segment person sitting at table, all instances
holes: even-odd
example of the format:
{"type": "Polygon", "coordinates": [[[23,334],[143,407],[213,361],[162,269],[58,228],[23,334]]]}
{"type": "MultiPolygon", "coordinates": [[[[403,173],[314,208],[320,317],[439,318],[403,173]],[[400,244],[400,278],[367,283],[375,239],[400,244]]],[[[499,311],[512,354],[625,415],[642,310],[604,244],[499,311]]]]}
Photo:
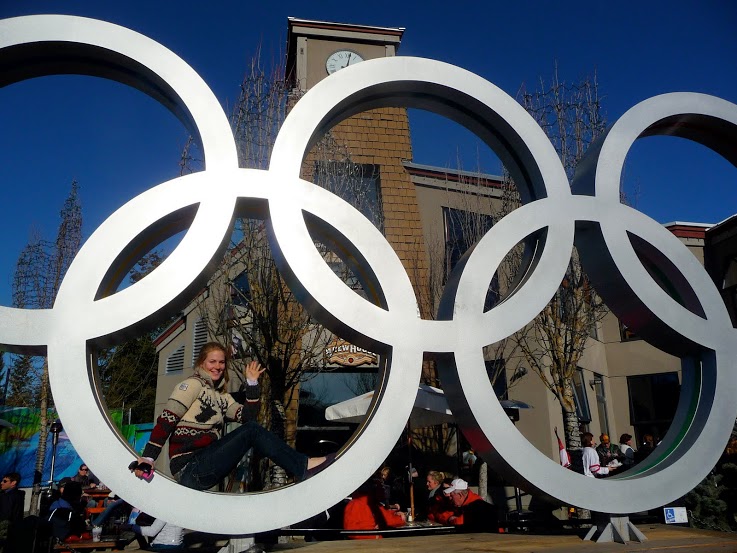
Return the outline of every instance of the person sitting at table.
{"type": "Polygon", "coordinates": [[[161,519],[154,519],[150,525],[146,526],[140,526],[136,524],[131,525],[131,529],[139,536],[150,539],[146,550],[157,551],[178,551],[184,549],[183,540],[183,528],[166,522],[161,519]]]}
{"type": "MultiPolygon", "coordinates": [[[[377,497],[376,488],[370,480],[354,492],[344,510],[343,519],[343,529],[348,530],[370,530],[400,527],[406,525],[406,516],[404,512],[389,509],[381,505],[377,497]]],[[[380,539],[381,535],[371,534],[348,535],[349,539],[380,539]]]]}
{"type": "Polygon", "coordinates": [[[444,494],[449,495],[456,512],[448,518],[448,524],[459,527],[462,531],[477,532],[499,531],[497,508],[483,500],[480,496],[469,489],[468,484],[465,480],[458,478],[453,480],[451,486],[444,490],[444,494]]]}
{"type": "Polygon", "coordinates": [[[87,508],[93,508],[97,506],[97,502],[84,493],[86,490],[95,489],[100,485],[100,481],[91,472],[85,462],[79,466],[77,474],[72,477],[71,481],[79,483],[82,487],[83,491],[82,501],[85,503],[87,508]]]}
{"type": "Polygon", "coordinates": [[[401,482],[397,479],[393,477],[391,467],[385,465],[374,475],[373,480],[375,488],[375,494],[380,504],[389,509],[394,510],[401,510],[402,504],[401,482]]]}
{"type": "Polygon", "coordinates": [[[77,540],[82,539],[91,539],[91,534],[86,531],[85,516],[84,518],[85,508],[81,502],[82,494],[82,490],[81,486],[78,482],[70,481],[64,486],[64,490],[60,498],[52,503],[49,508],[50,514],[46,520],[50,523],[50,530],[52,537],[60,541],[67,541],[73,538],[77,540]]]}
{"type": "Polygon", "coordinates": [[[58,489],[59,497],[54,498],[56,499],[60,499],[58,498],[63,494],[66,484],[67,484],[72,481],[72,477],[64,477],[60,479],[58,485],[58,489]]]}
{"type": "Polygon", "coordinates": [[[91,472],[86,464],[82,463],[79,468],[77,474],[73,476],[71,480],[80,484],[83,490],[87,488],[94,488],[98,486],[101,482],[91,472]]]}
{"type": "Polygon", "coordinates": [[[132,507],[122,499],[117,496],[113,499],[108,501],[108,503],[104,510],[96,516],[91,519],[90,522],[92,526],[103,526],[109,518],[115,514],[122,516],[124,513],[126,517],[130,514],[132,507]]]}
{"type": "Polygon", "coordinates": [[[443,483],[445,476],[443,472],[435,471],[428,471],[426,479],[426,485],[429,492],[427,518],[432,522],[443,524],[447,524],[448,520],[454,513],[449,497],[443,493],[443,483]]]}

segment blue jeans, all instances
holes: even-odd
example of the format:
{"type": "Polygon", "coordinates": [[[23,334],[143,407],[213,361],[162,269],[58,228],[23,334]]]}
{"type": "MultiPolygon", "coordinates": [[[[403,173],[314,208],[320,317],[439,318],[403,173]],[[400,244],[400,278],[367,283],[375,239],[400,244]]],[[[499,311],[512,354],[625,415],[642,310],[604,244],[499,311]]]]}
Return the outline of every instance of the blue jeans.
{"type": "Polygon", "coordinates": [[[206,490],[215,486],[231,472],[248,450],[252,448],[261,456],[267,457],[291,474],[298,480],[304,479],[307,468],[307,456],[294,450],[279,438],[253,421],[249,421],[210,445],[191,455],[190,460],[177,476],[178,482],[187,487],[198,490],[206,490]]]}
{"type": "Polygon", "coordinates": [[[118,499],[113,501],[110,501],[104,511],[90,521],[93,526],[102,526],[112,514],[116,509],[125,507],[128,504],[122,499],[118,499]]]}

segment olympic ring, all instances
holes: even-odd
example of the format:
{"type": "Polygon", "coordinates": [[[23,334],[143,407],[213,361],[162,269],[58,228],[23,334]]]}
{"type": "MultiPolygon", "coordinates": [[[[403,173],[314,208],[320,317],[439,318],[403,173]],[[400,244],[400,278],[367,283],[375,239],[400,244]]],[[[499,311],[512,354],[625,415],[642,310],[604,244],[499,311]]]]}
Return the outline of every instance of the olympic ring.
{"type": "Polygon", "coordinates": [[[47,351],[55,400],[69,436],[82,456],[121,497],[156,516],[189,528],[234,534],[264,531],[300,521],[338,502],[372,474],[394,445],[410,412],[425,350],[441,354],[441,375],[452,410],[480,454],[525,489],[549,495],[567,503],[610,513],[626,513],[656,507],[687,492],[705,476],[733,427],[737,386],[735,335],[722,301],[703,269],[681,242],[652,220],[618,202],[619,170],[631,143],[641,135],[661,132],[674,121],[682,123],[679,133],[718,151],[727,151],[716,131],[737,140],[737,106],[704,95],[684,94],[653,98],[632,108],[585,157],[572,194],[555,151],[538,125],[512,98],[477,75],[440,62],[411,58],[376,59],[346,68],[315,86],[293,109],[278,136],[268,171],[238,169],[227,118],[205,83],[179,57],[144,36],[108,23],[68,16],[33,16],[0,21],[0,67],[9,67],[10,82],[61,71],[81,71],[134,85],[166,105],[202,138],[208,170],[156,186],[121,207],[93,233],[69,268],[53,309],[33,312],[0,307],[0,342],[18,350],[47,351]],[[236,495],[196,492],[161,476],[148,483],[132,479],[122,468],[133,454],[112,429],[88,363],[92,348],[108,340],[117,340],[186,299],[212,272],[229,236],[231,214],[253,206],[268,207],[272,247],[283,274],[308,309],[336,334],[386,354],[389,368],[367,420],[334,464],[305,482],[267,493],[236,495]],[[575,240],[588,273],[608,284],[600,291],[617,315],[635,304],[650,315],[636,330],[667,351],[684,355],[683,389],[676,418],[662,445],[645,463],[617,477],[598,482],[564,470],[525,441],[503,413],[486,378],[481,348],[524,327],[545,305],[561,281],[575,240]],[[495,225],[456,269],[445,291],[437,321],[420,320],[412,287],[399,259],[379,231],[343,200],[297,177],[302,159],[320,133],[345,117],[369,108],[400,104],[432,110],[460,122],[483,138],[501,157],[530,201],[495,225]],[[484,298],[489,281],[507,251],[531,233],[544,230],[547,236],[526,283],[503,303],[484,314],[484,298]],[[164,220],[177,230],[190,226],[182,242],[159,268],[135,285],[107,297],[129,265],[128,252],[157,234],[164,220]],[[382,298],[378,306],[351,292],[326,265],[315,248],[309,231],[322,231],[343,250],[382,298]],[[663,292],[644,269],[634,250],[652,262],[664,263],[683,292],[684,306],[663,292]],[[44,63],[25,68],[26,55],[38,55],[44,63]],[[81,391],[78,382],[90,381],[81,391]]]}

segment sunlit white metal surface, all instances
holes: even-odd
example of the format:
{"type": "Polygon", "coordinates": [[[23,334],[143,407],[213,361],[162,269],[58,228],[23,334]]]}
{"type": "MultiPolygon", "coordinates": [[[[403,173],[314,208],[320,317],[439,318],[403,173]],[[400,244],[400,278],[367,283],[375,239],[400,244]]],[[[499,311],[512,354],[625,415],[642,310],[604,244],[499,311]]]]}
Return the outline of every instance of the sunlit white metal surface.
{"type": "Polygon", "coordinates": [[[208,170],[161,184],[125,204],[94,232],[69,268],[53,309],[33,312],[0,307],[0,343],[15,351],[48,351],[52,387],[60,416],[78,452],[102,479],[123,498],[155,516],[192,529],[237,534],[274,529],[304,519],[338,502],[368,478],[390,452],[411,412],[425,350],[439,353],[445,392],[453,412],[476,449],[521,488],[599,511],[625,513],[656,507],[686,493],[705,476],[729,436],[736,413],[735,334],[716,289],[685,246],[653,220],[618,202],[619,171],[630,145],[639,135],[672,132],[671,125],[735,162],[737,107],[715,98],[690,93],[654,98],[630,110],[585,158],[572,195],[556,153],[537,123],[509,96],[477,75],[437,61],[402,57],[368,61],[343,69],[314,87],[292,110],[277,139],[269,171],[238,170],[233,140],[223,111],[205,84],[181,59],[146,37],[112,24],[69,16],[33,16],[0,21],[0,84],[61,72],[90,74],[126,82],[154,97],[180,117],[202,140],[208,170]],[[387,376],[378,388],[365,423],[332,466],[300,484],[265,493],[236,495],[195,492],[159,475],[149,483],[134,478],[124,469],[134,455],[113,429],[88,364],[90,352],[101,344],[117,342],[181,305],[211,275],[229,237],[233,214],[256,207],[268,207],[272,249],[289,284],[317,319],[344,338],[388,357],[387,376]],[[664,349],[684,357],[684,385],[677,418],[662,445],[643,465],[604,482],[586,478],[562,468],[531,446],[506,417],[486,377],[481,348],[522,328],[544,307],[560,283],[575,241],[606,302],[634,329],[664,349]],[[298,178],[301,161],[320,133],[347,116],[369,108],[399,104],[429,109],[466,125],[495,149],[516,178],[527,204],[498,222],[456,268],[447,286],[436,321],[421,321],[409,279],[398,257],[378,230],[342,199],[298,178]],[[513,245],[534,233],[545,233],[532,270],[516,294],[484,314],[485,293],[496,268],[513,245]],[[134,261],[134,247],[160,236],[163,220],[173,229],[189,228],[184,239],[162,265],[134,286],[111,294],[134,261]],[[323,234],[343,251],[379,299],[375,305],[354,293],[329,269],[314,246],[310,232],[323,234]],[[665,294],[643,268],[632,246],[674,280],[684,306],[665,294]],[[641,320],[630,317],[634,307],[649,315],[641,320]]]}

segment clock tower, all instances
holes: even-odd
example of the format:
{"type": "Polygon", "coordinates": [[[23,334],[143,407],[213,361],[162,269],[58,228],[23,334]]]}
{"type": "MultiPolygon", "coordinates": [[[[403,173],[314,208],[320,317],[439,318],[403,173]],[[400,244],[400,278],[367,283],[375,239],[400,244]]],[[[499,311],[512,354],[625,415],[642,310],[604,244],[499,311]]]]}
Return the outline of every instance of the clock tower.
{"type": "Polygon", "coordinates": [[[364,60],[395,56],[405,29],[333,23],[292,18],[288,18],[288,37],[286,75],[293,80],[297,93],[303,93],[325,77],[344,67],[364,60]]]}
{"type": "MultiPolygon", "coordinates": [[[[407,271],[419,298],[429,297],[428,290],[427,255],[415,188],[403,163],[413,160],[407,111],[403,106],[370,110],[353,116],[341,122],[331,130],[332,137],[349,151],[351,162],[362,165],[375,177],[383,218],[383,230],[387,239],[398,254],[407,271]]],[[[396,56],[405,28],[379,27],[288,18],[288,36],[286,74],[293,87],[294,96],[298,97],[323,79],[345,67],[369,59],[396,56]]],[[[314,162],[308,154],[301,175],[307,180],[312,180],[314,162]]],[[[428,316],[431,307],[420,300],[423,316],[428,316]]]]}

